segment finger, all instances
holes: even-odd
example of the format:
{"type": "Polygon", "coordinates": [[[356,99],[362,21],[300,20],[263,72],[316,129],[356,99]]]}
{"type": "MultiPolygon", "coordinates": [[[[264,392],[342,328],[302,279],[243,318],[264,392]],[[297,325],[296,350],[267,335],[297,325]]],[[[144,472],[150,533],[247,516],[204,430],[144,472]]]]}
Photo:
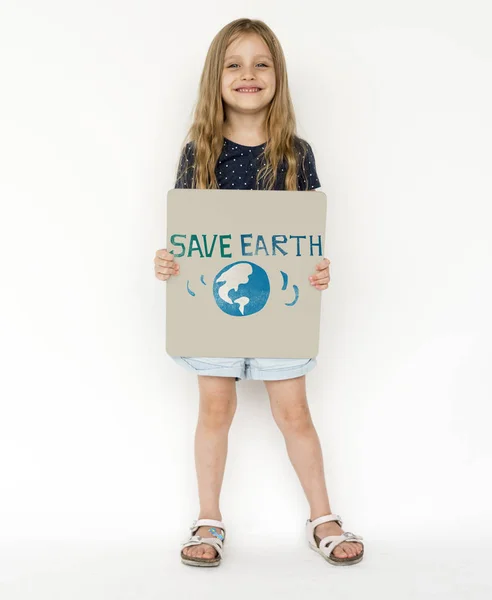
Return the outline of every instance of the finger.
{"type": "Polygon", "coordinates": [[[178,263],[175,263],[173,259],[169,260],[165,259],[161,259],[155,258],[154,261],[155,265],[162,266],[172,266],[178,263]]]}
{"type": "Polygon", "coordinates": [[[162,267],[156,267],[156,270],[155,268],[156,273],[166,274],[170,274],[168,275],[175,273],[175,268],[165,267],[160,266],[162,267]]]}
{"type": "Polygon", "coordinates": [[[326,259],[325,257],[325,259],[316,265],[317,270],[320,270],[328,268],[328,267],[330,264],[330,263],[329,259],[326,259]]]}
{"type": "Polygon", "coordinates": [[[330,281],[330,275],[328,274],[324,276],[321,274],[318,275],[311,278],[310,279],[312,284],[316,284],[317,283],[326,281],[330,281]]]}
{"type": "Polygon", "coordinates": [[[167,249],[161,249],[156,252],[156,256],[159,258],[167,259],[167,260],[175,258],[174,257],[174,255],[170,253],[167,249]]]}
{"type": "Polygon", "coordinates": [[[330,278],[329,277],[325,277],[323,278],[318,278],[315,283],[318,284],[324,284],[329,282],[330,280],[330,278]]]}
{"type": "Polygon", "coordinates": [[[172,254],[168,253],[164,255],[159,255],[161,254],[156,253],[154,260],[155,261],[163,261],[161,260],[169,261],[173,261],[175,257],[172,254]]]}
{"type": "Polygon", "coordinates": [[[170,275],[166,274],[158,273],[156,273],[156,277],[161,280],[165,281],[170,278],[170,275]]]}

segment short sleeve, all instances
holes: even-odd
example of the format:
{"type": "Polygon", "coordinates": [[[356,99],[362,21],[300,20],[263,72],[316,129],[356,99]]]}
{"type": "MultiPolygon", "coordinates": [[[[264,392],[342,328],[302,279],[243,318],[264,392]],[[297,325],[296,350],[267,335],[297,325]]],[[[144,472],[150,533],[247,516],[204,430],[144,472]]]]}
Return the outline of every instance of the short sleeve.
{"type": "Polygon", "coordinates": [[[192,188],[193,173],[194,165],[194,151],[192,143],[188,142],[182,151],[181,154],[176,175],[175,188],[192,188]]]}
{"type": "Polygon", "coordinates": [[[309,143],[304,140],[304,145],[306,146],[306,150],[302,151],[300,157],[301,161],[299,165],[298,176],[298,190],[302,191],[307,190],[315,189],[321,186],[317,173],[315,159],[313,151],[309,143]]]}

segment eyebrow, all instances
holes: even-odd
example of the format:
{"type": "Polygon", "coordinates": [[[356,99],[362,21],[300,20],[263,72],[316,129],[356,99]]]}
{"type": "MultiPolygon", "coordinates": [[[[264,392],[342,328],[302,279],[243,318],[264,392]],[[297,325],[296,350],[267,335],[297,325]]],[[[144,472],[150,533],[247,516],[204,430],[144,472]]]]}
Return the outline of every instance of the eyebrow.
{"type": "MultiPolygon", "coordinates": [[[[258,54],[260,55],[255,55],[255,58],[264,58],[268,60],[273,60],[271,56],[266,55],[262,54],[258,54]]],[[[243,58],[239,55],[233,55],[229,56],[228,56],[223,60],[227,61],[230,60],[234,58],[243,58]]]]}

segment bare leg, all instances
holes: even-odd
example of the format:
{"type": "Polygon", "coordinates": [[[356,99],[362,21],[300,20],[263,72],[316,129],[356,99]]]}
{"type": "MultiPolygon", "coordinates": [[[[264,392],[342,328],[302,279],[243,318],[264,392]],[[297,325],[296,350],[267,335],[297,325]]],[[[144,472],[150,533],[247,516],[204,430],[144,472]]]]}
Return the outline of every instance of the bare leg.
{"type": "MultiPolygon", "coordinates": [[[[234,377],[219,377],[198,375],[199,397],[199,410],[198,421],[195,434],[195,463],[197,475],[200,510],[198,518],[206,518],[222,520],[219,504],[219,500],[225,467],[228,445],[228,433],[237,407],[236,382],[234,377]]],[[[193,545],[183,549],[183,553],[188,556],[212,558],[216,556],[216,550],[208,544],[193,545]]],[[[212,537],[208,526],[202,526],[194,533],[203,537],[212,537]]],[[[219,534],[224,532],[219,528],[219,534]]]]}
{"type": "MultiPolygon", "coordinates": [[[[284,436],[288,455],[302,486],[310,506],[310,519],[313,520],[321,515],[330,514],[331,510],[325,481],[323,459],[319,438],[314,426],[307,401],[305,383],[305,376],[290,379],[264,382],[269,396],[272,413],[275,421],[284,436]]],[[[359,542],[343,542],[334,548],[333,555],[342,558],[359,554],[363,548],[359,542]]],[[[316,534],[322,538],[328,535],[339,535],[344,532],[335,521],[318,525],[315,529],[316,534]]]]}

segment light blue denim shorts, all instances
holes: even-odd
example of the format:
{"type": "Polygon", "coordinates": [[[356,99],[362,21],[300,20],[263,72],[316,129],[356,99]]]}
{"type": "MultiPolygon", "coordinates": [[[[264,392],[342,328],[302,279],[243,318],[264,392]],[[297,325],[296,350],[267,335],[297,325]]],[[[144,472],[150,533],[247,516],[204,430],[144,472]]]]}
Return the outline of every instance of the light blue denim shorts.
{"type": "Polygon", "coordinates": [[[240,379],[265,380],[282,380],[301,376],[312,370],[317,364],[316,358],[245,358],[191,357],[171,356],[177,364],[198,375],[222,376],[227,377],[235,377],[236,381],[240,379]]]}

